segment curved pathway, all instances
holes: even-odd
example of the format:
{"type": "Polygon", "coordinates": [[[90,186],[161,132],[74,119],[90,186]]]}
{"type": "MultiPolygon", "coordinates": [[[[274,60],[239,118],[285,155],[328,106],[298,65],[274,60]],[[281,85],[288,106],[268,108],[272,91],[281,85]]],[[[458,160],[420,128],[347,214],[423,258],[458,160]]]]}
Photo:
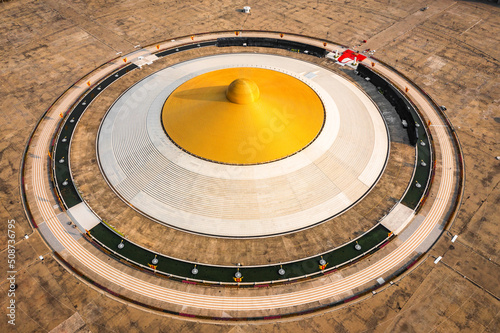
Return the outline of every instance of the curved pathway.
{"type": "MultiPolygon", "coordinates": [[[[441,223],[454,199],[454,192],[457,179],[455,175],[457,168],[452,139],[436,111],[418,91],[411,90],[407,93],[419,106],[421,111],[433,124],[433,135],[440,158],[438,158],[436,168],[441,170],[441,178],[433,184],[438,187],[437,195],[432,202],[425,219],[410,237],[385,257],[358,271],[339,280],[327,282],[323,285],[307,287],[301,290],[263,296],[239,297],[236,292],[231,296],[216,296],[175,290],[156,285],[127,274],[102,261],[87,250],[70,235],[66,231],[56,217],[57,211],[50,202],[51,195],[47,173],[47,155],[53,134],[58,126],[59,114],[66,111],[86,88],[85,81],[96,82],[118,68],[123,62],[119,59],[104,68],[98,70],[66,94],[48,113],[46,118],[37,129],[31,144],[32,152],[41,158],[30,157],[26,162],[32,173],[31,185],[36,199],[36,204],[31,203],[31,210],[38,210],[34,215],[37,223],[45,222],[52,233],[67,251],[85,267],[91,270],[101,277],[125,289],[153,299],[188,307],[226,311],[236,311],[243,318],[242,311],[287,308],[325,300],[371,283],[388,272],[401,266],[427,238],[435,227],[441,223]]],[[[401,87],[409,84],[378,63],[377,69],[401,87]]],[[[130,60],[135,60],[138,55],[156,51],[154,46],[126,57],[130,60]]],[[[171,47],[177,44],[190,42],[186,39],[161,45],[160,48],[171,47]]],[[[311,44],[322,45],[322,41],[306,40],[311,44]]],[[[218,37],[214,35],[204,35],[203,38],[212,39],[218,37]]],[[[306,41],[304,37],[295,37],[299,41],[306,41]]]]}

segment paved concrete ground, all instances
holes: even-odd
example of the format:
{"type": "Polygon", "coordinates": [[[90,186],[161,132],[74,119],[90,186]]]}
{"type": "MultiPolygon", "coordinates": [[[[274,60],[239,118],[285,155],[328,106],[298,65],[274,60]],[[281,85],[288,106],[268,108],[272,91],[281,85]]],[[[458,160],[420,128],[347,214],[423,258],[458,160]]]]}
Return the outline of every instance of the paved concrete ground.
{"type": "MultiPolygon", "coordinates": [[[[235,5],[226,1],[190,3],[169,1],[161,4],[132,1],[114,3],[103,8],[103,2],[71,2],[64,6],[51,1],[14,1],[0,4],[0,24],[5,32],[0,38],[0,50],[3,66],[0,75],[2,139],[0,143],[0,214],[2,221],[15,218],[17,236],[17,332],[60,330],[67,326],[73,332],[127,331],[132,332],[172,331],[235,332],[269,331],[294,332],[298,330],[317,332],[342,331],[450,332],[454,331],[495,332],[500,327],[498,294],[499,255],[497,206],[500,201],[498,186],[500,179],[498,156],[499,128],[498,97],[500,93],[498,82],[500,47],[498,42],[500,9],[488,2],[458,1],[429,17],[424,17],[405,33],[381,41],[376,46],[376,55],[413,79],[441,104],[445,104],[462,143],[467,165],[466,190],[462,207],[454,224],[430,252],[430,256],[444,256],[439,264],[434,265],[431,257],[407,276],[387,290],[359,303],[290,321],[274,321],[258,323],[201,323],[152,313],[117,301],[83,284],[56,262],[37,233],[22,241],[20,236],[33,233],[22,212],[18,192],[18,174],[22,148],[36,120],[58,95],[89,70],[115,56],[117,50],[130,53],[134,45],[162,40],[167,37],[221,29],[279,29],[327,38],[350,45],[377,35],[431,2],[402,0],[389,5],[384,1],[345,2],[301,1],[275,3],[270,1],[248,2],[235,5]],[[252,5],[252,15],[246,16],[234,10],[246,4],[252,5]],[[456,243],[449,242],[454,233],[460,235],[456,243]],[[36,259],[41,253],[47,258],[42,262],[36,259]]],[[[0,244],[6,244],[6,224],[2,222],[0,244]]],[[[2,319],[0,330],[7,331],[12,328],[2,319]]],[[[2,290],[8,289],[4,280],[2,290]]]]}

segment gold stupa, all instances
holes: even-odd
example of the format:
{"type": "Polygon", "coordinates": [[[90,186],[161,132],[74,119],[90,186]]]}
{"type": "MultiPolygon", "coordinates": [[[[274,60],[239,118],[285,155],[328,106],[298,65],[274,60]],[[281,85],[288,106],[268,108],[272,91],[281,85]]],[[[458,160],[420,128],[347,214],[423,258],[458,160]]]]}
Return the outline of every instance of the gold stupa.
{"type": "Polygon", "coordinates": [[[167,99],[163,106],[162,117],[163,126],[167,134],[174,143],[184,150],[201,158],[222,163],[244,165],[264,163],[281,159],[303,149],[315,139],[321,130],[325,119],[325,114],[322,102],[315,92],[303,82],[289,75],[269,69],[244,67],[223,69],[210,72],[197,76],[180,85],[167,99]]]}

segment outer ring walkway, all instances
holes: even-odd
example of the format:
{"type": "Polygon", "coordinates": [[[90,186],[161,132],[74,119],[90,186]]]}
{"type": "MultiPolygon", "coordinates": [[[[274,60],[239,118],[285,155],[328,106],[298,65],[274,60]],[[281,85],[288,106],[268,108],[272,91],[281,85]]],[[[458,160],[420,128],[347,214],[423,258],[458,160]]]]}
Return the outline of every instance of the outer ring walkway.
{"type": "MultiPolygon", "coordinates": [[[[36,223],[45,222],[53,234],[67,251],[84,267],[91,270],[100,277],[120,287],[146,297],[180,306],[231,312],[237,317],[249,317],[252,312],[267,309],[274,310],[324,301],[374,282],[378,278],[404,264],[415,251],[430,235],[432,230],[446,219],[450,208],[455,205],[457,184],[459,180],[455,174],[460,168],[457,162],[453,138],[448,131],[436,108],[418,91],[410,89],[407,95],[420,106],[420,110],[433,125],[432,132],[440,156],[436,167],[441,170],[440,182],[433,185],[437,187],[437,194],[432,203],[424,220],[412,235],[385,257],[357,272],[340,279],[317,286],[308,287],[302,290],[263,296],[216,296],[170,289],[153,284],[124,273],[99,259],[68,234],[56,217],[57,211],[50,202],[52,196],[47,175],[47,155],[53,134],[57,128],[59,113],[64,112],[85,89],[85,82],[68,91],[57,106],[48,111],[47,116],[37,129],[31,143],[35,153],[40,158],[29,158],[26,162],[27,168],[31,168],[33,177],[29,181],[32,188],[28,188],[38,199],[31,209],[36,223]]],[[[121,59],[114,62],[90,75],[90,82],[97,81],[119,67],[121,59]]],[[[377,62],[377,69],[400,87],[410,84],[377,62]]],[[[175,43],[188,42],[188,38],[167,44],[170,48],[175,43]]],[[[153,46],[140,51],[145,53],[156,51],[153,46]]],[[[307,39],[308,43],[320,45],[322,41],[307,39]]],[[[213,39],[218,36],[208,34],[199,38],[213,39]]],[[[299,40],[305,40],[305,37],[295,37],[299,40]]],[[[130,59],[134,59],[135,55],[126,56],[130,59]]],[[[160,48],[167,47],[165,43],[160,48]]]]}

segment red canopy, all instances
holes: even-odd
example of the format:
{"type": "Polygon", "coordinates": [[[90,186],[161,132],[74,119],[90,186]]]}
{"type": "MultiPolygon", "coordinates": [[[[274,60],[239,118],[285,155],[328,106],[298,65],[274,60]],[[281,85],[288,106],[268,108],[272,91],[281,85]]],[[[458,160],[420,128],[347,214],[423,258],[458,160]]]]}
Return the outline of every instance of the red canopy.
{"type": "Polygon", "coordinates": [[[337,61],[340,62],[345,62],[354,61],[354,60],[356,57],[358,62],[363,60],[366,59],[366,56],[362,55],[349,49],[345,51],[344,51],[337,61]]]}

